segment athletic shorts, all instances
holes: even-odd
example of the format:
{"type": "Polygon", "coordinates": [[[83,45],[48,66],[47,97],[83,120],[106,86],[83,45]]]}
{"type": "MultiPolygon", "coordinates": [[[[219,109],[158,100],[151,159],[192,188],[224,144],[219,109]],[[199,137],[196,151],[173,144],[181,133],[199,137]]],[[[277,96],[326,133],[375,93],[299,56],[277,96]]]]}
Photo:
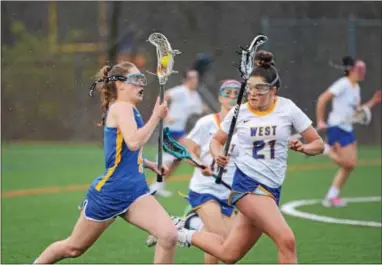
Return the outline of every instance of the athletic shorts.
{"type": "Polygon", "coordinates": [[[245,196],[250,193],[255,193],[253,194],[268,196],[274,199],[277,205],[279,205],[280,196],[281,192],[281,186],[278,188],[271,188],[249,177],[239,169],[237,168],[235,172],[233,181],[232,185],[232,189],[229,200],[230,205],[235,205],[239,200],[245,196]]]}
{"type": "Polygon", "coordinates": [[[151,194],[147,184],[145,185],[136,185],[133,190],[126,192],[126,196],[122,199],[109,196],[101,191],[95,190],[93,186],[90,187],[85,198],[79,208],[84,210],[85,217],[90,220],[100,222],[106,221],[117,217],[125,213],[134,202],[141,198],[151,194]]]}
{"type": "Polygon", "coordinates": [[[188,199],[190,204],[193,208],[194,212],[195,211],[201,207],[206,203],[210,201],[213,201],[217,203],[221,208],[221,213],[229,217],[230,216],[231,216],[234,210],[234,207],[228,204],[228,199],[220,199],[217,197],[211,194],[205,193],[198,193],[191,190],[190,190],[188,194],[188,199]]]}
{"type": "Polygon", "coordinates": [[[327,140],[329,145],[332,146],[336,143],[339,143],[341,147],[344,147],[353,143],[356,142],[354,131],[349,132],[342,129],[338,127],[329,127],[327,130],[326,135],[327,133],[327,140]]]}

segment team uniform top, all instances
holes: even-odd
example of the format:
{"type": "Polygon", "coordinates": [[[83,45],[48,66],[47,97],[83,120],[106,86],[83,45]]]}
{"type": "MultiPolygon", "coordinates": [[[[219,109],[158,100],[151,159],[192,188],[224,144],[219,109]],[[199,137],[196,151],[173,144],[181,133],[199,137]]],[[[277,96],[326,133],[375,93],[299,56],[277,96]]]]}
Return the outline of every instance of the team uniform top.
{"type": "Polygon", "coordinates": [[[337,125],[340,128],[350,133],[353,129],[352,122],[344,123],[345,120],[352,117],[353,113],[358,105],[360,104],[360,88],[358,84],[353,88],[350,80],[346,77],[342,77],[330,86],[328,90],[333,93],[334,97],[332,101],[332,109],[329,115],[328,120],[328,125],[333,126],[337,125]]]}
{"type": "Polygon", "coordinates": [[[203,104],[200,96],[197,91],[191,91],[183,85],[181,85],[168,90],[168,93],[171,99],[171,103],[170,105],[168,115],[174,119],[173,123],[169,124],[165,124],[165,127],[169,127],[170,131],[181,131],[185,130],[185,128],[188,118],[193,114],[203,114],[203,104]]]}
{"type": "MultiPolygon", "coordinates": [[[[139,187],[143,189],[147,189],[147,185],[143,169],[142,148],[137,151],[133,151],[129,150],[124,140],[120,129],[104,126],[104,144],[105,164],[106,168],[104,174],[96,179],[94,181],[91,188],[106,196],[116,198],[123,200],[129,195],[128,193],[139,187]]],[[[141,116],[138,110],[134,108],[133,111],[136,124],[138,128],[141,128],[144,124],[141,116]]]]}
{"type": "MultiPolygon", "coordinates": [[[[214,165],[214,160],[210,152],[210,142],[213,136],[220,127],[220,119],[217,113],[207,115],[199,119],[187,137],[200,146],[200,160],[206,165],[210,165],[217,175],[217,166],[214,165]]],[[[227,188],[222,185],[217,185],[214,178],[204,176],[199,168],[195,168],[190,183],[190,189],[195,192],[200,193],[206,193],[211,194],[220,199],[227,199],[230,192],[227,188]]],[[[236,153],[233,151],[235,146],[236,137],[234,136],[232,140],[230,151],[231,153],[230,161],[226,168],[227,171],[223,174],[222,178],[226,183],[230,184],[232,183],[233,175],[235,168],[234,162],[236,153]]]]}
{"type": "MultiPolygon", "coordinates": [[[[237,168],[250,178],[271,188],[279,188],[285,179],[288,150],[288,141],[291,135],[293,127],[299,134],[307,129],[312,123],[305,113],[290,100],[282,97],[277,97],[275,102],[269,111],[265,112],[259,112],[252,109],[248,103],[244,104],[240,107],[240,113],[237,121],[236,128],[238,155],[235,161],[237,168]]],[[[234,113],[234,109],[232,109],[221,124],[221,129],[228,134],[231,121],[234,113]]]]}

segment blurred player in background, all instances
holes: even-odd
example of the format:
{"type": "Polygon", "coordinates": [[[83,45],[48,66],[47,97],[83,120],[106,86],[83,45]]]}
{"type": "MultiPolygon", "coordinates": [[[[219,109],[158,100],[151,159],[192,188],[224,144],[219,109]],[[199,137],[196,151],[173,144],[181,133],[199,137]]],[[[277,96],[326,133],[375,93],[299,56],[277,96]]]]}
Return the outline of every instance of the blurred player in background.
{"type": "MultiPolygon", "coordinates": [[[[235,161],[236,166],[230,199],[232,204],[240,211],[235,218],[227,239],[215,234],[203,231],[199,232],[184,229],[178,232],[178,242],[182,245],[187,246],[191,244],[209,253],[225,263],[233,264],[242,258],[254,245],[264,232],[274,241],[278,249],[278,258],[280,263],[297,263],[297,256],[295,236],[278,209],[281,189],[286,174],[288,148],[309,155],[316,155],[322,153],[324,146],[323,141],[311,124],[311,120],[290,100],[277,95],[280,84],[278,73],[274,66],[272,53],[265,56],[260,56],[258,63],[247,83],[248,103],[241,106],[236,128],[238,155],[235,161]],[[292,127],[303,136],[308,143],[304,144],[296,139],[290,139],[292,127]]],[[[211,152],[218,166],[226,167],[229,158],[222,154],[222,148],[228,137],[228,132],[235,109],[231,109],[211,141],[211,152]]]]}
{"type": "MultiPolygon", "coordinates": [[[[366,65],[364,61],[360,60],[355,60],[348,56],[342,58],[345,75],[332,84],[326,91],[319,96],[316,108],[317,129],[326,129],[327,139],[329,145],[326,149],[329,156],[340,168],[337,172],[325,198],[322,203],[326,207],[344,207],[347,203],[339,195],[350,174],[357,164],[357,149],[356,140],[352,123],[348,121],[356,109],[361,107],[361,101],[359,81],[364,79],[366,72],[366,65]],[[328,101],[332,101],[332,108],[328,118],[328,123],[325,122],[325,111],[328,101]]],[[[371,99],[362,106],[370,110],[377,104],[381,102],[381,91],[377,91],[371,99]]]]}
{"type": "MultiPolygon", "coordinates": [[[[199,83],[198,71],[194,70],[189,70],[184,73],[182,85],[172,88],[165,92],[165,99],[169,104],[169,112],[164,121],[164,127],[168,127],[173,138],[183,145],[185,144],[185,138],[186,134],[185,129],[188,118],[193,114],[201,115],[209,109],[203,104],[201,97],[197,90],[199,83]]],[[[163,162],[169,169],[169,175],[173,172],[180,162],[181,161],[169,154],[165,153],[163,155],[163,162]]],[[[165,179],[162,183],[155,182],[150,186],[151,190],[157,190],[157,194],[161,196],[168,197],[173,193],[165,189],[165,179]]]]}
{"type": "MultiPolygon", "coordinates": [[[[154,259],[154,263],[173,263],[177,238],[177,230],[170,217],[164,209],[150,193],[144,174],[143,168],[147,167],[158,173],[160,172],[154,163],[146,160],[142,156],[143,146],[149,139],[161,118],[165,118],[167,113],[167,103],[160,104],[158,98],[151,117],[145,125],[136,107],[143,99],[144,86],[146,85],[146,78],[132,63],[123,62],[113,66],[106,66],[100,70],[100,79],[93,84],[91,91],[91,96],[96,86],[101,91],[101,107],[103,111],[102,125],[104,129],[104,151],[106,168],[104,173],[93,181],[81,206],[80,216],[70,236],[64,240],[58,241],[48,246],[35,261],[35,263],[49,264],[57,262],[65,258],[74,258],[83,254],[101,235],[118,216],[141,229],[148,231],[158,238],[154,259]]],[[[164,172],[168,171],[164,168],[164,172]]]]}
{"type": "MultiPolygon", "coordinates": [[[[199,119],[187,137],[186,145],[188,150],[194,157],[198,157],[207,168],[203,171],[199,168],[195,168],[190,183],[188,197],[190,204],[202,221],[204,225],[204,230],[220,235],[224,238],[228,236],[231,226],[234,208],[228,201],[230,192],[225,186],[216,184],[215,179],[210,176],[214,173],[217,174],[217,166],[210,152],[210,143],[213,136],[220,128],[220,123],[226,116],[232,107],[236,105],[241,82],[234,80],[224,80],[219,87],[219,95],[218,100],[221,105],[221,109],[219,113],[210,114],[199,119]]],[[[232,159],[226,168],[226,172],[223,175],[223,180],[231,186],[235,169],[235,166],[232,159]]],[[[219,263],[218,259],[206,253],[204,259],[205,263],[210,264],[219,263]]],[[[234,151],[236,142],[232,142],[230,150],[231,155],[234,151]]]]}
{"type": "MultiPolygon", "coordinates": [[[[195,168],[190,183],[188,196],[186,197],[192,207],[192,209],[185,219],[185,226],[191,228],[198,229],[201,222],[204,226],[204,230],[220,235],[225,238],[227,237],[231,226],[234,209],[228,202],[230,191],[226,186],[215,184],[215,180],[212,176],[213,173],[217,174],[217,168],[210,152],[210,142],[213,136],[220,128],[220,124],[232,107],[236,105],[239,90],[241,86],[241,82],[234,80],[226,80],[221,82],[218,99],[221,105],[220,112],[207,115],[199,119],[185,140],[187,149],[193,157],[200,161],[206,167],[203,171],[199,168],[195,168]]],[[[223,180],[230,185],[232,184],[233,176],[235,170],[234,159],[231,159],[223,176],[223,180]]],[[[203,261],[208,264],[212,264],[220,262],[216,258],[206,253],[203,261]]],[[[231,144],[230,153],[231,157],[235,155],[235,149],[236,139],[235,136],[231,144]]],[[[152,245],[153,239],[149,237],[148,244],[152,245]]]]}

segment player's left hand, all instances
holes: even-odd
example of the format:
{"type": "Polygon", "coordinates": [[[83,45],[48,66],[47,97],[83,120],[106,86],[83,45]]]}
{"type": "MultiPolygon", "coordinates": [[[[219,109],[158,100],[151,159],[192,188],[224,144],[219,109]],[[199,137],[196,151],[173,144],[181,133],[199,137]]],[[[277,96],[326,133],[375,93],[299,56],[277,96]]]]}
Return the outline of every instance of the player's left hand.
{"type": "Polygon", "coordinates": [[[378,104],[382,102],[382,90],[377,90],[373,95],[373,97],[372,98],[376,105],[377,104],[378,104]]]}
{"type": "Polygon", "coordinates": [[[304,145],[300,140],[293,138],[292,137],[289,141],[289,149],[299,152],[304,152],[304,145]]]}

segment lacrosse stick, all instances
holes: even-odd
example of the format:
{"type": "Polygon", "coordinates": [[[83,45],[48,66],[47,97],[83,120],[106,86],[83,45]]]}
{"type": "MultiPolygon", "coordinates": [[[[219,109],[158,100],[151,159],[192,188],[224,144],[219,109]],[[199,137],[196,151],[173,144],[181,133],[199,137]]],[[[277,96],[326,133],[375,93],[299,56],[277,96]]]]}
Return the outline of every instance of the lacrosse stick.
{"type": "MultiPolygon", "coordinates": [[[[326,129],[339,126],[345,124],[350,124],[348,123],[355,124],[367,125],[370,123],[372,116],[370,109],[366,106],[362,106],[355,110],[352,116],[346,119],[342,122],[340,123],[335,125],[331,125],[324,128],[315,128],[318,132],[323,130],[326,129]]],[[[301,139],[303,135],[299,134],[295,134],[295,135],[290,136],[297,139],[301,139]]]]}
{"type": "MultiPolygon", "coordinates": [[[[224,148],[224,153],[226,157],[228,155],[229,149],[239,113],[240,107],[244,93],[247,82],[254,68],[254,61],[256,52],[261,45],[265,43],[269,39],[264,35],[259,35],[255,37],[247,48],[240,47],[242,51],[237,51],[238,54],[241,55],[241,62],[240,66],[236,64],[234,64],[239,70],[243,79],[239,92],[236,105],[234,111],[234,115],[233,115],[229,130],[227,141],[224,148]]],[[[222,175],[224,171],[224,167],[219,167],[217,176],[215,182],[219,184],[222,180],[222,175]]]]}
{"type": "MultiPolygon", "coordinates": [[[[194,160],[191,155],[184,146],[178,143],[170,134],[169,128],[166,127],[163,132],[163,150],[168,153],[179,159],[187,159],[191,161],[197,167],[203,170],[207,167],[206,166],[194,160]]],[[[220,183],[229,189],[232,189],[230,185],[223,181],[220,183]]],[[[212,177],[216,178],[217,176],[216,175],[212,175],[212,177]]]]}
{"type": "MultiPolygon", "coordinates": [[[[159,33],[152,33],[147,40],[156,47],[157,57],[157,73],[155,74],[158,78],[160,87],[160,103],[162,104],[164,99],[164,95],[165,85],[168,81],[168,77],[173,73],[177,73],[178,72],[173,70],[174,60],[175,55],[181,54],[181,52],[177,50],[173,50],[168,40],[163,34],[159,33]]],[[[158,151],[158,168],[161,172],[163,156],[162,150],[163,140],[163,119],[161,119],[159,123],[159,128],[158,151]]],[[[157,182],[163,182],[163,173],[157,175],[157,182]]]]}

